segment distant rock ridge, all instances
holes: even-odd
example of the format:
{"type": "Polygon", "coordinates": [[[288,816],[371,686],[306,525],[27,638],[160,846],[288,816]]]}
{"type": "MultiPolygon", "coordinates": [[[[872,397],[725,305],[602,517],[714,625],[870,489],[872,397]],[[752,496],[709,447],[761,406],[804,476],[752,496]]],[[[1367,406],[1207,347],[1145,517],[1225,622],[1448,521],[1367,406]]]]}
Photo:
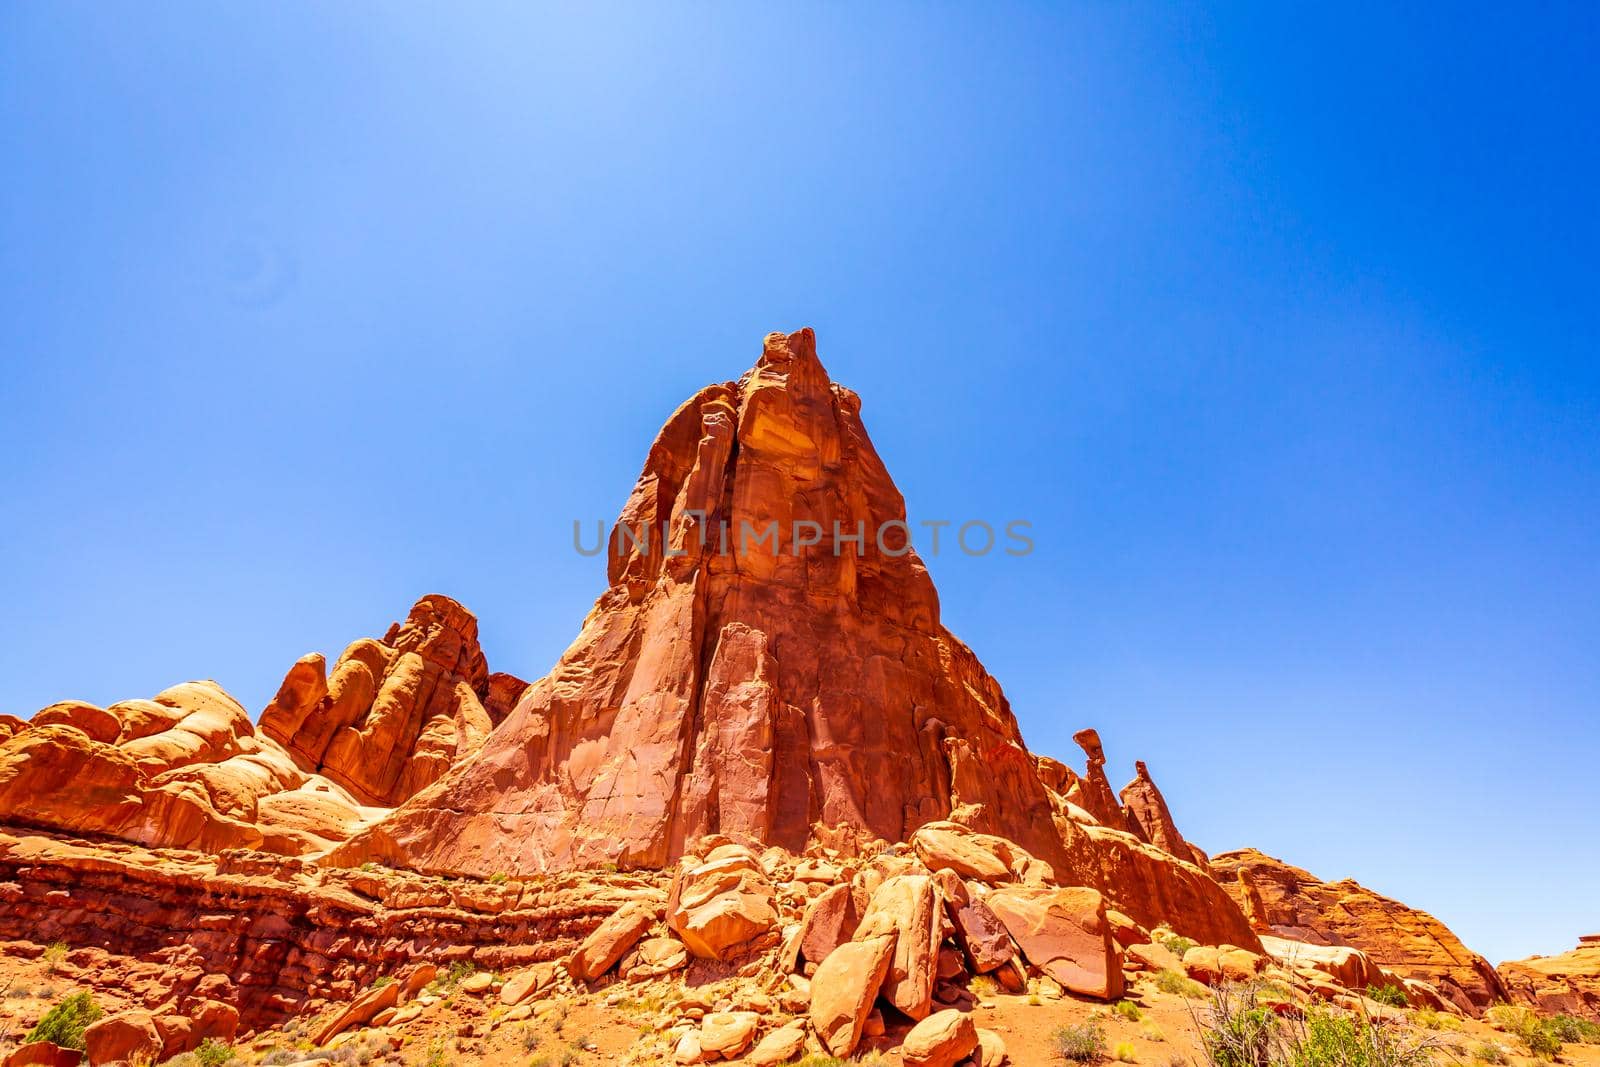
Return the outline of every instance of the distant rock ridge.
{"type": "Polygon", "coordinates": [[[1569,952],[1547,957],[1535,956],[1527,959],[1502,963],[1497,971],[1515,999],[1536,1005],[1541,1011],[1566,1013],[1600,1021],[1600,933],[1580,936],[1578,946],[1569,952]]]}
{"type": "Polygon", "coordinates": [[[1357,947],[1376,962],[1402,976],[1429,983],[1465,1011],[1474,1014],[1495,1003],[1510,999],[1510,992],[1500,974],[1483,957],[1471,951],[1446,926],[1431,915],[1378,894],[1351,880],[1328,883],[1303,870],[1252,849],[1224,852],[1211,858],[1212,870],[1254,920],[1258,932],[1314,944],[1357,947]]]}

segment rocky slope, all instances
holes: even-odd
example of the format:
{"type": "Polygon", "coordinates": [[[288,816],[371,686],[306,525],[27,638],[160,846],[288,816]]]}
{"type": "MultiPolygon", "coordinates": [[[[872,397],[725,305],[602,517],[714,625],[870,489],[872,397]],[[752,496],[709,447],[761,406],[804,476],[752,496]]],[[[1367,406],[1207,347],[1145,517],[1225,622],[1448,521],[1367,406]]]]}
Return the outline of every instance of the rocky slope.
{"type": "Polygon", "coordinates": [[[1400,975],[1432,984],[1465,1011],[1475,1012],[1509,998],[1509,989],[1486,959],[1473,952],[1433,916],[1376,893],[1350,880],[1326,883],[1305,871],[1254,850],[1239,850],[1212,857],[1212,867],[1218,878],[1229,885],[1259,931],[1315,945],[1350,946],[1361,950],[1378,963],[1400,975]]]}
{"type": "Polygon", "coordinates": [[[1569,952],[1549,957],[1536,957],[1503,963],[1499,969],[1499,975],[1517,1000],[1536,1005],[1548,1012],[1562,1012],[1600,1020],[1600,933],[1582,937],[1578,946],[1569,952]]]}

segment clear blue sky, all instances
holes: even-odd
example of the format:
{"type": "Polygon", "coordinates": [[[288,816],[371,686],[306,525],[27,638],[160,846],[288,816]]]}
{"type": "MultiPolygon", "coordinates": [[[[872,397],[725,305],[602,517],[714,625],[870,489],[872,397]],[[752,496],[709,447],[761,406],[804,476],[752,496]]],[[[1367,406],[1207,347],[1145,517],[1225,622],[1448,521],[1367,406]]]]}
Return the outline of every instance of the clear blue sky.
{"type": "Polygon", "coordinates": [[[948,623],[1004,683],[1035,750],[1074,758],[1073,730],[1098,725],[1120,784],[1145,757],[1191,838],[1213,850],[1253,844],[1330,878],[1348,876],[1434,912],[1492,959],[1563,950],[1598,929],[1600,774],[1600,358],[1597,354],[1597,21],[1591,6],[1288,10],[1285,5],[1172,10],[1155,4],[579,7],[51,3],[0,7],[0,475],[5,616],[0,710],[24,714],[63,696],[108,702],[210,675],[258,711],[296,656],[380,632],[422,592],[447,591],[478,612],[491,665],[536,678],[557,658],[603,584],[603,567],[570,551],[570,519],[615,515],[664,416],[698,386],[742,373],[768,330],[816,326],[827,367],[864,397],[864,418],[917,518],[1026,517],[1038,533],[1033,557],[932,560],[948,623]]]}

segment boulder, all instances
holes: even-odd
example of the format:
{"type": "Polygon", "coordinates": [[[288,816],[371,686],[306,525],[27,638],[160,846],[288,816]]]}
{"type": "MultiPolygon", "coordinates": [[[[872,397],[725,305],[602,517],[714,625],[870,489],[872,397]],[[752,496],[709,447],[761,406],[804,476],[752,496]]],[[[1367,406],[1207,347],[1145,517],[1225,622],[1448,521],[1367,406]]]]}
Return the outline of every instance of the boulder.
{"type": "Polygon", "coordinates": [[[153,1063],[160,1059],[163,1049],[163,1040],[151,1013],[140,1010],[128,1010],[99,1020],[87,1027],[84,1034],[86,1049],[91,1067],[120,1062],[153,1063]]]}
{"type": "Polygon", "coordinates": [[[1015,956],[1017,947],[1001,920],[984,900],[975,896],[969,896],[964,904],[955,907],[947,898],[946,910],[954,932],[954,936],[974,973],[987,974],[1002,966],[1015,956]]]}
{"type": "Polygon", "coordinates": [[[617,910],[588,935],[566,964],[569,973],[578,981],[591,981],[601,976],[620,960],[654,924],[656,917],[655,909],[638,902],[630,902],[617,910]]]}
{"type": "Polygon", "coordinates": [[[861,920],[850,885],[834,885],[809,903],[805,914],[799,944],[801,956],[814,963],[819,963],[841,944],[851,940],[861,920]]]}
{"type": "Polygon", "coordinates": [[[1003,1067],[1009,1060],[1007,1049],[1002,1037],[994,1031],[980,1028],[977,1032],[979,1043],[979,1051],[976,1067],[1003,1067]]]}
{"type": "Polygon", "coordinates": [[[792,1061],[804,1051],[806,1034],[803,1022],[795,1021],[771,1031],[757,1043],[744,1061],[752,1067],[772,1067],[792,1061]]]}
{"type": "Polygon", "coordinates": [[[822,962],[810,980],[811,1000],[808,1014],[813,1028],[830,1054],[837,1057],[846,1057],[855,1049],[879,989],[883,984],[893,958],[896,936],[891,933],[842,944],[822,962]]]}
{"type": "Polygon", "coordinates": [[[401,988],[398,983],[391,982],[382,986],[369,989],[336,1014],[313,1038],[314,1045],[326,1046],[334,1037],[350,1028],[368,1023],[379,1013],[397,1005],[401,988]]]}
{"type": "Polygon", "coordinates": [[[64,1048],[45,1041],[37,1041],[23,1044],[8,1054],[3,1067],[77,1067],[82,1062],[83,1054],[77,1050],[64,1048]]]}
{"type": "Polygon", "coordinates": [[[883,998],[911,1019],[924,1019],[931,1010],[933,990],[937,976],[938,948],[942,938],[942,917],[933,879],[928,875],[900,874],[887,879],[874,893],[854,936],[854,940],[864,940],[884,935],[894,935],[894,953],[882,989],[883,998]]]}
{"type": "Polygon", "coordinates": [[[777,923],[774,888],[754,855],[734,853],[701,864],[688,859],[679,865],[671,886],[667,908],[667,923],[695,956],[707,959],[721,959],[726,952],[772,929],[777,923]]]}
{"type": "Polygon", "coordinates": [[[992,851],[982,846],[971,832],[959,827],[924,826],[913,834],[910,843],[923,863],[932,871],[951,870],[962,877],[992,884],[1011,881],[1014,877],[1007,864],[992,851]]]}
{"type": "Polygon", "coordinates": [[[1119,998],[1123,991],[1122,960],[1105,918],[1105,902],[1100,892],[1085,888],[1036,889],[1013,887],[993,892],[985,899],[1030,963],[1071,992],[1107,1000],[1119,998]]]}
{"type": "Polygon", "coordinates": [[[754,1012],[744,1011],[708,1013],[702,1020],[699,1037],[699,1042],[703,1053],[715,1055],[725,1059],[734,1059],[751,1046],[760,1017],[754,1012]]]}
{"type": "Polygon", "coordinates": [[[952,1067],[968,1057],[979,1045],[978,1033],[970,1015],[954,1009],[946,1009],[932,1014],[915,1025],[907,1034],[901,1046],[902,1063],[909,1067],[952,1067]]]}

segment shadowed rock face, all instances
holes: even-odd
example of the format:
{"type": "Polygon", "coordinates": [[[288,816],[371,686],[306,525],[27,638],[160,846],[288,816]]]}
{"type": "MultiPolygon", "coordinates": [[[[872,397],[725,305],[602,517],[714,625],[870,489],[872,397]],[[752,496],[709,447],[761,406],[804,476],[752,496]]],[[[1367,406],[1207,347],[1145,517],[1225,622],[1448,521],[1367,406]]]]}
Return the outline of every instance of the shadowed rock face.
{"type": "Polygon", "coordinates": [[[551,675],[534,684],[478,755],[408,802],[340,856],[380,856],[428,869],[476,872],[549,869],[608,862],[651,867],[671,862],[696,838],[711,832],[799,849],[823,826],[895,841],[929,820],[950,818],[1017,841],[1048,862],[1064,858],[1052,808],[1003,694],[970,650],[940,625],[938,599],[927,571],[904,539],[905,504],[868,439],[856,395],[828,380],[809,330],[768,336],[757,365],[739,381],[705,387],[675,412],[657,437],[612,536],[607,589],[551,675]],[[825,533],[819,545],[797,544],[795,520],[815,521],[825,533]],[[865,530],[864,545],[834,551],[834,523],[846,534],[865,530]],[[873,534],[888,522],[883,547],[873,534]]]}

